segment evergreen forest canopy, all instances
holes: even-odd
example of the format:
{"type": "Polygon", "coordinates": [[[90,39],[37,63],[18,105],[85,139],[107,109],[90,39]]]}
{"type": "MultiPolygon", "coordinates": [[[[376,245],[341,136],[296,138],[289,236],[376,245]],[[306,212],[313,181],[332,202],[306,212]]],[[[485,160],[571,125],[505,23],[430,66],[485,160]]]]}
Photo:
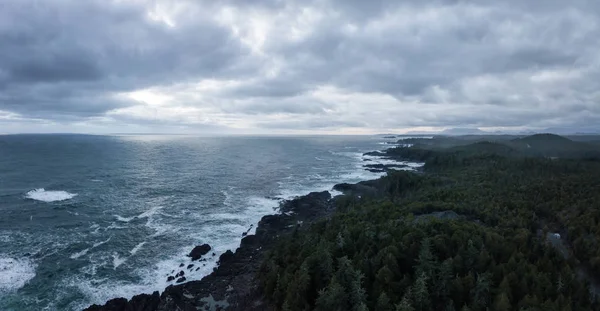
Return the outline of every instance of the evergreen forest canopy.
{"type": "Polygon", "coordinates": [[[452,310],[544,310],[600,310],[600,287],[597,282],[600,270],[600,144],[588,137],[585,142],[549,134],[542,134],[522,138],[480,136],[407,140],[413,147],[388,149],[386,157],[425,162],[422,172],[391,171],[385,178],[360,184],[375,190],[359,196],[351,192],[335,199],[337,208],[331,217],[306,227],[299,227],[292,235],[285,237],[265,257],[259,273],[263,293],[275,310],[388,310],[393,311],[452,310]]]}

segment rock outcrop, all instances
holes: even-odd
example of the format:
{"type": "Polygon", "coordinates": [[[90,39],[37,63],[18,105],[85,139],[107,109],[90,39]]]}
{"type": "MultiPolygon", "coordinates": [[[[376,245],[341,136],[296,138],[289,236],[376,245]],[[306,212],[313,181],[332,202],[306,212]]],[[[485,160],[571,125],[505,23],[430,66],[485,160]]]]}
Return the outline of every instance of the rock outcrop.
{"type": "MultiPolygon", "coordinates": [[[[255,235],[248,235],[243,238],[239,247],[235,252],[229,251],[222,254],[219,259],[219,266],[210,274],[199,281],[195,281],[169,286],[160,296],[157,291],[151,295],[144,294],[133,297],[130,301],[123,298],[112,299],[102,306],[94,305],[85,310],[90,311],[129,311],[204,310],[270,310],[258,291],[258,283],[255,279],[256,273],[259,269],[264,252],[269,249],[280,235],[287,234],[300,227],[305,223],[310,223],[327,216],[334,211],[330,193],[326,191],[312,193],[280,204],[280,214],[264,216],[258,224],[255,235]]],[[[207,248],[203,246],[200,257],[208,253],[207,248]]],[[[180,271],[181,277],[175,282],[185,281],[185,277],[180,271]]]]}
{"type": "Polygon", "coordinates": [[[188,257],[191,257],[191,260],[194,261],[199,259],[206,254],[212,250],[211,246],[207,244],[202,244],[204,245],[196,246],[188,255],[188,257]]]}

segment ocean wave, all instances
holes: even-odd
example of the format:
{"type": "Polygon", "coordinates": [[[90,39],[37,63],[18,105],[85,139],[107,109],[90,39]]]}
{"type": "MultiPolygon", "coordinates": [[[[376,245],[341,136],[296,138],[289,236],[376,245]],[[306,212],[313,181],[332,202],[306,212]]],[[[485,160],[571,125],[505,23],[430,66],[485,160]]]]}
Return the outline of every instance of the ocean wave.
{"type": "Polygon", "coordinates": [[[110,241],[112,237],[107,238],[109,239],[99,242],[93,244],[92,248],[95,248],[106,243],[110,241]]]}
{"type": "Polygon", "coordinates": [[[135,219],[138,219],[149,218],[154,215],[158,213],[163,207],[164,206],[154,206],[148,210],[138,215],[130,217],[125,217],[118,215],[114,215],[118,221],[123,222],[129,222],[135,219]]]}
{"type": "Polygon", "coordinates": [[[79,252],[75,253],[70,256],[71,259],[76,259],[87,254],[90,249],[91,248],[87,248],[79,252]]]}
{"type": "Polygon", "coordinates": [[[119,256],[119,254],[115,252],[114,254],[113,252],[113,267],[115,270],[124,263],[127,259],[128,258],[123,258],[119,256]]]}
{"type": "Polygon", "coordinates": [[[47,191],[43,188],[39,188],[30,191],[26,193],[25,197],[31,199],[39,201],[48,202],[62,201],[71,199],[78,194],[71,193],[64,191],[47,191]]]}
{"type": "Polygon", "coordinates": [[[9,291],[18,289],[22,287],[30,280],[35,277],[35,273],[36,265],[30,260],[26,258],[20,259],[9,258],[0,256],[0,292],[5,291],[9,291]]]}
{"type": "Polygon", "coordinates": [[[132,256],[136,254],[142,247],[142,246],[147,243],[146,242],[142,242],[138,244],[130,251],[130,255],[132,256]]]}
{"type": "Polygon", "coordinates": [[[106,240],[95,243],[90,247],[83,250],[79,252],[74,253],[69,257],[72,259],[76,259],[87,254],[89,251],[93,249],[110,241],[112,237],[110,237],[106,240]]]}

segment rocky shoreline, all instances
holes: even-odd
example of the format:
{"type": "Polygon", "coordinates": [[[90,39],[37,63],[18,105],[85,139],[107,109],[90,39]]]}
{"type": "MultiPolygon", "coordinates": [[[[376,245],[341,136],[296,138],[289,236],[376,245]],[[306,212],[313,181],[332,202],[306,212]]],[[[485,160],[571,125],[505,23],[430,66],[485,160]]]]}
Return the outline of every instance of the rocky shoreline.
{"type": "MultiPolygon", "coordinates": [[[[316,192],[285,202],[281,205],[279,214],[264,216],[259,223],[255,235],[246,235],[242,240],[240,246],[235,252],[227,251],[220,256],[218,267],[209,275],[200,280],[167,287],[162,294],[157,293],[138,295],[129,300],[122,298],[112,299],[102,306],[96,305],[88,307],[86,311],[110,311],[197,310],[268,310],[266,303],[262,300],[255,277],[261,263],[262,256],[273,244],[279,236],[291,232],[297,228],[326,217],[334,211],[334,200],[328,191],[316,192]]],[[[207,254],[210,250],[208,245],[203,245],[195,248],[190,255],[207,254]]]]}
{"type": "MultiPolygon", "coordinates": [[[[110,300],[103,305],[92,305],[84,311],[130,311],[203,310],[271,310],[260,293],[258,283],[255,278],[260,267],[264,253],[273,246],[279,236],[287,234],[303,226],[325,218],[332,214],[335,209],[335,198],[327,191],[311,193],[282,203],[278,214],[264,216],[259,222],[254,235],[244,234],[240,245],[235,252],[228,251],[220,255],[218,265],[211,273],[200,280],[168,286],[163,293],[141,294],[130,299],[118,298],[110,300]]],[[[365,181],[355,184],[337,184],[334,189],[345,194],[362,195],[375,195],[379,192],[374,181],[365,181]]],[[[205,244],[195,247],[188,256],[200,264],[203,256],[209,256],[211,247],[205,244]]],[[[175,271],[182,270],[168,278],[178,284],[185,281],[185,267],[181,267],[175,271]]],[[[382,171],[387,171],[401,165],[387,165],[376,168],[382,171]]],[[[377,152],[378,156],[388,156],[384,153],[377,152]]],[[[364,167],[368,170],[376,167],[364,167]]]]}

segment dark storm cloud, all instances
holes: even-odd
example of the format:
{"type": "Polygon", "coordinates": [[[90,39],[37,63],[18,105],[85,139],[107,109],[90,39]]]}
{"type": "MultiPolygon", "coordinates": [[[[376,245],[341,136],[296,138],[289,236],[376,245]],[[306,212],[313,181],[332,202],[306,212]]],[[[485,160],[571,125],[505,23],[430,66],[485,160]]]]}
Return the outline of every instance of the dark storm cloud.
{"type": "Polygon", "coordinates": [[[64,0],[5,0],[0,3],[0,112],[15,113],[22,117],[60,121],[117,116],[119,122],[156,123],[187,122],[217,128],[242,119],[251,126],[273,129],[397,128],[423,126],[487,126],[589,126],[600,122],[598,82],[600,78],[600,17],[600,3],[582,0],[570,1],[475,1],[310,0],[206,1],[132,0],[86,1],[64,0]],[[150,95],[131,97],[126,95],[137,90],[151,90],[150,95]],[[166,98],[156,101],[156,93],[166,98]]]}
{"type": "Polygon", "coordinates": [[[126,104],[111,99],[111,93],[138,89],[154,85],[207,76],[211,77],[230,74],[244,76],[244,70],[227,73],[245,54],[244,48],[236,41],[231,38],[229,30],[212,23],[197,22],[192,25],[183,25],[177,30],[170,29],[167,25],[149,20],[145,8],[124,2],[104,1],[4,1],[0,6],[0,99],[0,110],[14,111],[25,115],[66,114],[85,116],[99,114],[126,104]]]}

